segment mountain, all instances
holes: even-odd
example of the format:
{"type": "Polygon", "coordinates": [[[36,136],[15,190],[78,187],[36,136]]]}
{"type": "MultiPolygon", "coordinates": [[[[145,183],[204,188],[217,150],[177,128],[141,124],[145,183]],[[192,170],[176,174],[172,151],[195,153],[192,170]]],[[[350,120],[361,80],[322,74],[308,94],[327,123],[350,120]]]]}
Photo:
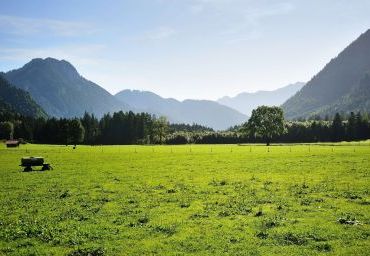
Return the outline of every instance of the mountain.
{"type": "Polygon", "coordinates": [[[342,97],[334,103],[322,109],[320,113],[323,115],[334,115],[334,113],[341,113],[358,112],[362,112],[362,113],[370,111],[370,73],[366,73],[360,80],[357,86],[353,87],[349,93],[342,97]]]}
{"type": "Polygon", "coordinates": [[[31,98],[30,94],[22,90],[17,88],[9,83],[3,76],[3,74],[0,74],[0,110],[8,112],[15,112],[20,114],[24,116],[28,116],[37,118],[40,117],[47,117],[47,116],[44,110],[31,98]]]}
{"type": "Polygon", "coordinates": [[[369,29],[342,51],[337,57],[333,59],[316,75],[296,94],[282,105],[287,118],[291,119],[316,115],[333,115],[337,112],[348,113],[352,111],[363,111],[370,112],[369,103],[369,84],[370,60],[370,30],[369,29]]]}
{"type": "Polygon", "coordinates": [[[195,123],[213,128],[217,130],[222,130],[243,122],[247,120],[246,116],[233,109],[213,101],[203,100],[188,100],[180,101],[169,98],[163,98],[158,95],[148,91],[128,90],[123,90],[115,95],[116,98],[123,101],[137,109],[158,115],[165,115],[172,123],[186,123],[190,124],[195,123]]]}
{"type": "Polygon", "coordinates": [[[5,74],[6,79],[18,87],[30,93],[32,97],[50,116],[61,117],[71,117],[82,116],[85,111],[101,116],[105,113],[121,110],[127,110],[128,106],[117,99],[107,91],[96,84],[83,78],[71,64],[64,60],[58,60],[51,58],[42,59],[38,58],[31,61],[23,66],[22,68],[10,71],[5,74]]]}
{"type": "Polygon", "coordinates": [[[273,106],[279,106],[292,96],[303,87],[305,83],[301,82],[296,82],[298,83],[291,84],[273,91],[258,91],[253,93],[249,93],[245,92],[239,94],[234,97],[230,97],[226,96],[218,100],[218,102],[224,105],[228,106],[237,110],[245,114],[250,116],[253,109],[257,107],[262,105],[273,106]]]}

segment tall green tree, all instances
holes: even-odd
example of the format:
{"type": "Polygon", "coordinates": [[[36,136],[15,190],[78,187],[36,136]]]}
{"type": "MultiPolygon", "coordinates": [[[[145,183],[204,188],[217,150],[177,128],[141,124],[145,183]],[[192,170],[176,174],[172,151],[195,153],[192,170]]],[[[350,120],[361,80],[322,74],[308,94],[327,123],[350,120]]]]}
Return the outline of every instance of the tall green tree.
{"type": "Polygon", "coordinates": [[[369,133],[368,131],[367,131],[369,127],[368,126],[369,122],[367,113],[366,112],[363,116],[359,111],[356,115],[356,138],[357,140],[366,139],[369,133]]]}
{"type": "Polygon", "coordinates": [[[69,121],[68,128],[68,142],[70,142],[74,144],[78,144],[82,142],[84,138],[85,131],[79,119],[73,119],[69,121]]]}
{"type": "Polygon", "coordinates": [[[266,143],[267,147],[271,143],[272,139],[285,133],[286,131],[284,120],[284,116],[282,108],[276,107],[261,106],[252,111],[252,115],[246,124],[244,130],[248,132],[250,136],[263,139],[266,143]]]}
{"type": "Polygon", "coordinates": [[[154,121],[153,128],[154,136],[155,140],[161,144],[164,143],[164,140],[168,132],[168,128],[169,124],[167,118],[163,116],[160,117],[154,121]]]}
{"type": "Polygon", "coordinates": [[[14,124],[12,122],[6,121],[0,123],[0,138],[3,139],[13,139],[14,129],[14,124]]]}
{"type": "Polygon", "coordinates": [[[348,117],[347,130],[347,136],[346,136],[348,140],[352,141],[356,139],[357,122],[356,117],[354,113],[355,112],[351,112],[349,118],[348,117]]]}
{"type": "Polygon", "coordinates": [[[90,144],[90,145],[94,144],[97,140],[99,135],[99,123],[98,119],[93,115],[95,114],[90,114],[86,112],[85,113],[81,120],[81,123],[85,130],[84,141],[85,144],[90,144]]]}
{"type": "Polygon", "coordinates": [[[332,123],[331,129],[332,127],[332,140],[335,141],[339,141],[343,139],[344,137],[344,127],[341,115],[338,113],[336,113],[332,123]]]}

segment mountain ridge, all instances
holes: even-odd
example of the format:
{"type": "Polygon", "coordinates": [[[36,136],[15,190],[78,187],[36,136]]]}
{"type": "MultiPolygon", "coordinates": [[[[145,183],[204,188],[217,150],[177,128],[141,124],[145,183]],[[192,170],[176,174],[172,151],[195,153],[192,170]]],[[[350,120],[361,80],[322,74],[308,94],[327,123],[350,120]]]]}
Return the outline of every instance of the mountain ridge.
{"type": "Polygon", "coordinates": [[[214,129],[219,130],[226,129],[234,125],[247,121],[247,116],[244,115],[233,109],[210,100],[198,100],[188,99],[181,101],[171,98],[164,98],[152,92],[126,89],[119,92],[114,96],[136,108],[153,114],[166,116],[172,123],[185,123],[190,124],[194,123],[214,128],[214,129]]]}
{"type": "MultiPolygon", "coordinates": [[[[305,118],[315,115],[334,115],[336,110],[346,113],[362,109],[370,112],[370,108],[364,107],[369,103],[364,99],[356,104],[360,105],[347,104],[356,96],[352,92],[354,88],[358,87],[361,80],[370,70],[370,28],[357,38],[328,63],[295,95],[286,101],[282,106],[284,110],[285,114],[288,119],[305,118]],[[339,107],[341,100],[347,101],[346,106],[339,107]]],[[[361,90],[356,92],[361,95],[361,90]]]]}
{"type": "Polygon", "coordinates": [[[225,96],[217,100],[217,102],[235,109],[244,114],[249,115],[251,114],[252,110],[261,105],[275,106],[279,106],[285,102],[289,98],[299,91],[303,87],[305,83],[301,82],[296,82],[274,90],[268,91],[262,90],[250,93],[248,92],[244,92],[240,93],[233,97],[225,96]]]}

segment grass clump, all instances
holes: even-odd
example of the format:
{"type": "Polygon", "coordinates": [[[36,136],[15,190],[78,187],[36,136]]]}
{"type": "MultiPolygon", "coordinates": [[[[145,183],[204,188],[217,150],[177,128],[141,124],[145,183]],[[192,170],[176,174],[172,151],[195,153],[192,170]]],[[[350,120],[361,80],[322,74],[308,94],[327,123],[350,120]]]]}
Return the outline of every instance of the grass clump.
{"type": "Polygon", "coordinates": [[[327,243],[319,243],[321,244],[317,244],[315,247],[317,251],[318,250],[320,252],[331,252],[333,250],[331,245],[327,243]]]}
{"type": "Polygon", "coordinates": [[[286,245],[297,245],[299,246],[306,245],[308,241],[307,240],[304,236],[300,234],[296,234],[292,232],[288,232],[288,233],[283,234],[281,238],[282,243],[286,245]]]}
{"type": "Polygon", "coordinates": [[[337,222],[340,224],[347,225],[358,225],[362,224],[356,219],[356,217],[350,214],[348,214],[342,217],[338,218],[337,222]]]}
{"type": "Polygon", "coordinates": [[[92,247],[87,247],[89,248],[79,248],[68,253],[68,256],[102,256],[106,255],[104,249],[100,247],[96,248],[92,247]]]}

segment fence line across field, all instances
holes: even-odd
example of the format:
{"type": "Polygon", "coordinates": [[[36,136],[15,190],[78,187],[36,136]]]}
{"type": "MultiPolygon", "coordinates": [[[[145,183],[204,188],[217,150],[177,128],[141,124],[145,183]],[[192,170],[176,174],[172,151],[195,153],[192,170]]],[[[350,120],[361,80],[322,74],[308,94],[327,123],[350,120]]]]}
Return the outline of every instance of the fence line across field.
{"type": "MultiPolygon", "coordinates": [[[[79,145],[75,150],[70,147],[60,146],[55,146],[49,147],[42,151],[44,155],[47,152],[53,152],[57,151],[61,154],[85,151],[88,150],[96,153],[100,151],[102,153],[117,153],[122,154],[131,152],[136,153],[150,153],[148,152],[157,153],[179,153],[183,152],[194,153],[204,153],[206,152],[214,154],[227,153],[244,153],[256,153],[256,154],[264,152],[269,153],[277,153],[282,152],[297,153],[302,152],[315,153],[316,150],[325,151],[334,153],[335,152],[361,152],[361,148],[369,146],[367,142],[355,142],[351,143],[345,143],[336,145],[330,144],[317,144],[295,145],[278,145],[264,146],[260,144],[249,146],[249,150],[245,147],[232,146],[228,148],[216,145],[215,146],[205,147],[202,145],[191,145],[187,146],[181,145],[149,146],[151,147],[144,146],[140,146],[135,147],[123,145],[113,146],[106,146],[100,145],[100,147],[79,145]],[[315,147],[317,146],[325,146],[323,147],[315,147]]],[[[30,155],[40,153],[39,150],[33,150],[32,144],[29,145],[25,145],[15,149],[6,149],[16,152],[22,151],[26,155],[30,155]]]]}

